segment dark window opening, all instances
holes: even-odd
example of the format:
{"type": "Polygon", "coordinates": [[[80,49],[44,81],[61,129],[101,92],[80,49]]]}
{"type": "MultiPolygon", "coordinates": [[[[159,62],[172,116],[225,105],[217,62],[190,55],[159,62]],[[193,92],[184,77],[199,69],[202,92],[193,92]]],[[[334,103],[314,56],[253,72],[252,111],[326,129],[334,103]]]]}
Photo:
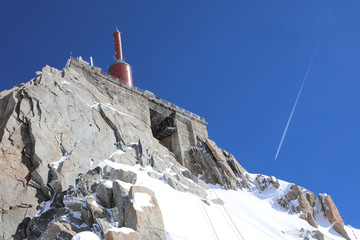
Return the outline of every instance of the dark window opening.
{"type": "Polygon", "coordinates": [[[171,151],[171,137],[176,131],[176,125],[175,114],[174,112],[167,116],[166,113],[160,113],[154,110],[150,109],[151,128],[154,137],[159,140],[160,143],[171,151]]]}

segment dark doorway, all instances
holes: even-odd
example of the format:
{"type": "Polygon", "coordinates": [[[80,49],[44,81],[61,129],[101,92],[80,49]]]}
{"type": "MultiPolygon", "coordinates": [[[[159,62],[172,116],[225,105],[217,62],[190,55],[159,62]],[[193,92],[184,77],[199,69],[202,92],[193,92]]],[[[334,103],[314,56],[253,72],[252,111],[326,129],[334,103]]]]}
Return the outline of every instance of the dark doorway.
{"type": "Polygon", "coordinates": [[[160,143],[171,151],[171,135],[175,133],[176,131],[176,127],[175,112],[174,112],[167,116],[165,112],[161,113],[152,109],[150,109],[150,113],[151,127],[153,135],[156,139],[158,139],[160,143]]]}

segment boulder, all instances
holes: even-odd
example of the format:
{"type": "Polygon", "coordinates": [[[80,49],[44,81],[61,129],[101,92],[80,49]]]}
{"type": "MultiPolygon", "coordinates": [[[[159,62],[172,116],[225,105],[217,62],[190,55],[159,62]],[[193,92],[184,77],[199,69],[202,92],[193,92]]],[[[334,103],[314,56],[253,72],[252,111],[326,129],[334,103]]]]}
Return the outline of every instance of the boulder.
{"type": "Polygon", "coordinates": [[[126,152],[118,153],[116,153],[112,156],[111,161],[116,162],[114,163],[119,163],[131,166],[133,166],[137,164],[137,160],[135,156],[132,155],[136,154],[136,152],[133,148],[128,148],[127,147],[126,152]],[[135,151],[135,153],[133,153],[134,151],[135,151]]]}
{"type": "Polygon", "coordinates": [[[331,224],[333,225],[333,229],[342,236],[347,239],[350,239],[347,233],[344,228],[344,223],[342,218],[337,208],[330,195],[326,194],[319,194],[319,199],[322,204],[323,211],[324,211],[326,216],[331,224]]]}
{"type": "Polygon", "coordinates": [[[70,224],[68,223],[61,223],[57,221],[50,224],[41,235],[39,239],[46,240],[71,240],[76,234],[77,233],[73,231],[70,224]]]}
{"type": "Polygon", "coordinates": [[[97,189],[96,194],[97,197],[100,201],[102,206],[106,208],[112,208],[113,206],[113,197],[112,182],[110,181],[104,181],[100,183],[97,189]]]}
{"type": "Polygon", "coordinates": [[[119,180],[115,180],[114,182],[113,180],[113,187],[112,185],[113,191],[113,201],[115,206],[118,210],[118,215],[113,217],[116,222],[118,222],[119,227],[123,225],[124,206],[126,199],[127,190],[123,187],[121,182],[119,180]]]}
{"type": "Polygon", "coordinates": [[[105,235],[106,240],[140,240],[142,239],[140,234],[137,232],[136,232],[130,228],[126,228],[125,227],[121,228],[114,228],[109,230],[105,235]]]}
{"type": "Polygon", "coordinates": [[[82,206],[80,210],[81,211],[81,215],[82,219],[88,226],[92,227],[92,226],[94,223],[94,219],[90,210],[87,208],[83,206],[82,206]]]}
{"type": "Polygon", "coordinates": [[[106,221],[103,219],[98,218],[97,220],[96,218],[96,221],[102,232],[102,235],[105,235],[106,232],[113,227],[108,221],[106,221]]]}
{"type": "Polygon", "coordinates": [[[185,192],[189,189],[187,187],[172,177],[169,177],[168,180],[167,179],[169,185],[176,190],[183,192],[185,192]]]}
{"type": "Polygon", "coordinates": [[[86,208],[91,212],[92,216],[94,219],[99,218],[105,218],[105,213],[103,209],[99,206],[95,199],[92,195],[91,195],[86,198],[86,208]]]}
{"type": "Polygon", "coordinates": [[[212,202],[219,205],[224,205],[223,199],[222,201],[220,198],[215,198],[217,199],[211,199],[211,203],[212,202]]]}
{"type": "Polygon", "coordinates": [[[161,179],[163,176],[160,174],[156,172],[150,172],[152,171],[148,172],[148,175],[153,178],[157,179],[161,179]]]}
{"type": "Polygon", "coordinates": [[[137,174],[131,171],[127,171],[122,169],[116,169],[109,166],[108,165],[105,169],[104,167],[104,178],[112,180],[118,180],[129,183],[134,184],[136,183],[137,178],[137,174]]]}
{"type": "Polygon", "coordinates": [[[166,239],[164,229],[164,225],[161,211],[158,204],[153,191],[145,187],[139,186],[132,186],[130,189],[129,195],[126,206],[127,206],[125,213],[125,223],[123,224],[127,227],[139,232],[143,240],[158,239],[166,239]]]}
{"type": "Polygon", "coordinates": [[[71,228],[74,232],[89,231],[90,229],[89,225],[85,223],[82,217],[80,212],[70,212],[60,217],[58,221],[63,224],[70,224],[71,228]]]}
{"type": "Polygon", "coordinates": [[[76,212],[80,212],[81,207],[83,204],[83,200],[82,202],[83,197],[79,197],[78,195],[81,195],[76,187],[71,186],[67,191],[62,194],[63,195],[62,202],[66,208],[68,208],[73,211],[76,212]]]}

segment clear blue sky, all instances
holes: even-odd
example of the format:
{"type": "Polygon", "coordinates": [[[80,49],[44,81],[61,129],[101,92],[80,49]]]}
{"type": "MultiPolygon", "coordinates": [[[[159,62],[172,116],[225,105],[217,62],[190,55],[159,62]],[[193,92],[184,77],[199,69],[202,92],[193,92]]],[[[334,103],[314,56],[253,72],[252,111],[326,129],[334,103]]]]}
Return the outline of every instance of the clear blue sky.
{"type": "Polygon", "coordinates": [[[0,67],[1,73],[0,90],[10,89],[15,84],[28,81],[46,64],[61,69],[65,64],[70,52],[87,60],[92,56],[95,64],[105,71],[112,62],[113,48],[112,33],[116,24],[122,33],[124,58],[133,67],[134,85],[152,91],[157,95],[204,117],[209,123],[208,127],[210,138],[216,141],[219,146],[234,154],[237,159],[249,172],[268,174],[305,187],[317,194],[326,192],[332,196],[346,224],[360,228],[360,177],[359,173],[360,159],[360,2],[356,0],[336,0],[333,14],[325,33],[278,159],[273,161],[284,128],[318,37],[326,19],[331,0],[272,0],[234,1],[60,1],[2,1],[0,9],[0,67]]]}

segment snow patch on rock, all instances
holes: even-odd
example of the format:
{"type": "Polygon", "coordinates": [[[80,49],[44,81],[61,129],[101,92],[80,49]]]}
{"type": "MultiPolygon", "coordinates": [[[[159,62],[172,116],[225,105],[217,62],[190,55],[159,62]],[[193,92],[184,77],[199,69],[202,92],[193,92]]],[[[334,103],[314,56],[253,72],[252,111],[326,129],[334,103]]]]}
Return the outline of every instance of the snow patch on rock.
{"type": "Polygon", "coordinates": [[[142,207],[151,207],[154,205],[150,202],[151,200],[151,196],[146,193],[142,193],[136,192],[131,200],[132,203],[135,210],[139,211],[143,211],[142,207]]]}

